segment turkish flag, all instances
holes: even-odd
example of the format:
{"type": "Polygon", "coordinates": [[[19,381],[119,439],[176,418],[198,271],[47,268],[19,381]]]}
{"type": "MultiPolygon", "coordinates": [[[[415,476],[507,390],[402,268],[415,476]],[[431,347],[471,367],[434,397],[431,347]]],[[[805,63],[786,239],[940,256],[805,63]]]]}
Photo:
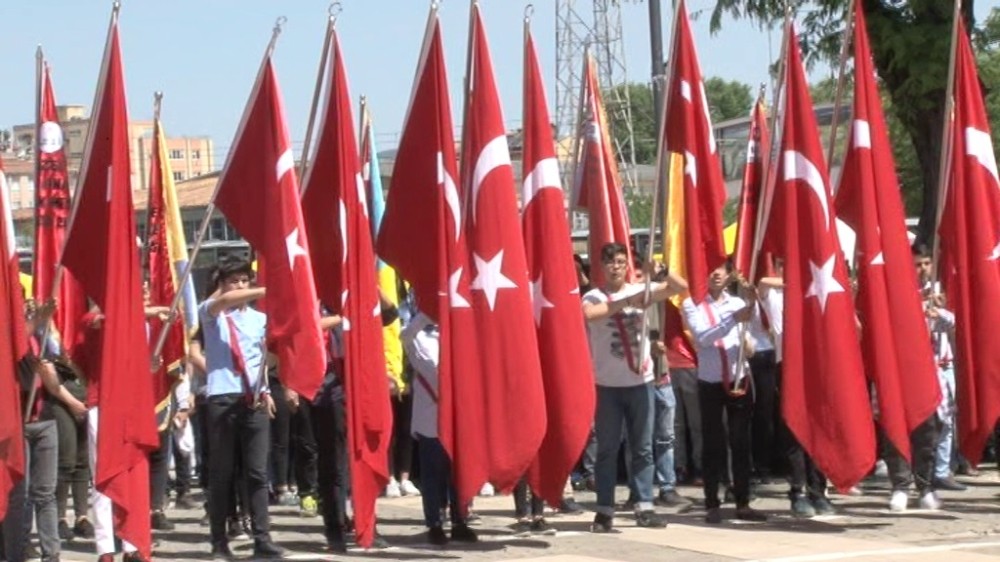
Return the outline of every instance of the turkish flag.
{"type": "MultiPolygon", "coordinates": [[[[166,184],[164,164],[169,165],[166,159],[166,148],[162,143],[162,123],[155,120],[151,153],[147,219],[147,237],[150,303],[166,306],[173,302],[176,292],[173,267],[169,250],[166,223],[166,184]]],[[[177,374],[187,353],[183,321],[175,321],[169,325],[159,369],[154,374],[154,398],[158,411],[169,402],[177,374]]],[[[164,324],[158,319],[150,319],[150,334],[159,334],[164,324]]]]}
{"type": "Polygon", "coordinates": [[[376,500],[389,481],[388,448],[392,430],[392,416],[385,365],[380,305],[366,193],[361,182],[361,167],[354,129],[350,95],[338,37],[334,30],[331,45],[330,67],[326,72],[326,106],[319,128],[317,149],[310,169],[304,182],[303,207],[310,243],[317,238],[332,240],[338,251],[330,252],[331,246],[310,246],[313,262],[334,274],[334,279],[323,279],[317,271],[317,287],[335,287],[336,311],[343,316],[348,455],[357,540],[362,547],[369,547],[374,539],[376,500]],[[320,247],[329,253],[320,253],[320,247]]]}
{"type": "Polygon", "coordinates": [[[23,478],[25,470],[22,429],[23,423],[20,399],[21,389],[18,379],[17,364],[27,351],[28,342],[25,329],[22,290],[18,276],[18,258],[16,253],[13,223],[8,188],[2,162],[0,157],[0,217],[3,221],[0,231],[0,252],[3,262],[0,268],[0,521],[5,517],[10,491],[23,478]]]}
{"type": "MultiPolygon", "coordinates": [[[[763,176],[765,160],[770,157],[770,141],[766,121],[766,110],[762,99],[758,99],[751,113],[750,129],[747,146],[747,160],[745,165],[737,217],[737,231],[734,255],[735,269],[748,279],[751,273],[758,218],[762,210],[761,205],[765,201],[764,188],[769,185],[763,176]]],[[[769,253],[760,253],[757,257],[755,280],[774,274],[769,253]]]]}
{"type": "Polygon", "coordinates": [[[464,508],[489,476],[488,444],[484,436],[481,394],[471,392],[480,370],[476,324],[470,302],[470,276],[463,224],[462,206],[455,179],[458,175],[440,25],[436,7],[432,6],[408,113],[396,158],[392,181],[378,238],[377,253],[410,283],[420,309],[438,323],[440,336],[438,406],[438,437],[452,460],[452,475],[458,489],[460,509],[464,508]]]}
{"type": "Polygon", "coordinates": [[[569,228],[566,221],[563,194],[542,77],[532,36],[526,29],[524,70],[523,213],[524,243],[532,291],[531,295],[545,395],[546,431],[534,463],[529,473],[531,487],[551,505],[559,505],[565,484],[586,443],[593,420],[596,401],[593,371],[584,321],[580,313],[580,298],[569,228]]]}
{"type": "MultiPolygon", "coordinates": [[[[672,152],[683,156],[683,181],[681,185],[671,184],[672,188],[681,187],[684,191],[684,207],[685,227],[683,237],[687,277],[691,296],[695,302],[702,302],[708,294],[707,281],[709,274],[725,262],[726,257],[722,234],[722,212],[726,197],[725,184],[718,154],[702,77],[685,6],[682,0],[677,9],[678,22],[672,51],[674,60],[673,72],[667,94],[667,106],[664,154],[672,152]]],[[[660,173],[668,173],[670,167],[661,162],[660,173]]]]}
{"type": "Polygon", "coordinates": [[[628,278],[633,278],[634,272],[628,212],[624,200],[621,180],[618,173],[617,161],[608,129],[608,121],[597,76],[596,62],[588,52],[584,61],[583,92],[583,122],[577,132],[577,142],[578,150],[571,207],[582,208],[587,211],[589,219],[589,245],[590,279],[594,287],[603,287],[605,283],[603,269],[600,264],[602,247],[613,242],[623,244],[628,250],[628,278]]]}
{"type": "Polygon", "coordinates": [[[136,546],[147,560],[151,553],[148,453],[160,446],[155,424],[150,362],[142,294],[142,274],[136,242],[136,229],[132,199],[128,120],[116,14],[112,21],[98,85],[97,106],[93,110],[86,158],[81,168],[81,183],[76,194],[76,210],[70,226],[62,264],[73,273],[104,315],[99,352],[93,363],[97,370],[90,377],[89,384],[98,386],[99,415],[95,487],[113,501],[116,534],[136,546]]]}
{"type": "Polygon", "coordinates": [[[529,280],[513,174],[502,113],[480,7],[475,2],[472,7],[470,70],[462,144],[462,190],[466,207],[465,227],[475,275],[471,285],[481,360],[478,376],[463,377],[462,384],[479,385],[480,401],[474,408],[479,410],[474,419],[484,426],[490,461],[489,481],[502,490],[512,489],[535,459],[546,431],[545,398],[532,305],[532,286],[529,280]]]}
{"type": "Polygon", "coordinates": [[[244,113],[242,124],[233,142],[228,161],[220,177],[214,202],[236,229],[256,251],[262,267],[266,274],[267,300],[266,308],[268,342],[276,348],[283,385],[307,397],[314,397],[321,384],[327,367],[319,321],[319,311],[305,227],[299,201],[298,183],[294,169],[295,162],[286,124],[282,100],[269,53],[265,57],[244,113]]]}
{"type": "Polygon", "coordinates": [[[950,161],[944,173],[948,173],[948,188],[940,230],[942,254],[942,271],[949,308],[956,313],[956,338],[958,421],[958,439],[962,452],[975,465],[981,458],[985,444],[1000,416],[1000,331],[996,327],[996,320],[1000,316],[1000,185],[991,134],[974,56],[963,23],[959,21],[954,90],[954,118],[951,126],[950,161]]]}
{"type": "Polygon", "coordinates": [[[874,431],[856,324],[850,284],[837,235],[827,172],[794,28],[789,30],[784,121],[779,163],[780,169],[768,231],[778,256],[784,258],[785,270],[782,400],[782,413],[790,429],[821,470],[840,490],[851,487],[863,478],[874,463],[875,449],[874,431]]]}
{"type": "Polygon", "coordinates": [[[857,233],[856,265],[859,284],[858,307],[863,324],[862,347],[865,368],[875,384],[879,408],[879,423],[892,443],[905,458],[910,459],[910,433],[935,412],[941,398],[936,365],[928,334],[905,224],[905,217],[890,144],[875,77],[862,6],[856,1],[854,30],[855,67],[853,123],[836,198],[837,215],[857,233]]]}
{"type": "Polygon", "coordinates": [[[38,133],[36,150],[37,160],[33,293],[37,302],[43,303],[56,296],[57,306],[52,319],[61,338],[62,349],[66,355],[72,356],[75,343],[78,337],[78,319],[86,313],[87,298],[70,271],[63,270],[58,292],[53,291],[56,264],[65,242],[67,222],[70,212],[70,194],[63,131],[59,122],[49,66],[45,64],[43,69],[38,133]]]}

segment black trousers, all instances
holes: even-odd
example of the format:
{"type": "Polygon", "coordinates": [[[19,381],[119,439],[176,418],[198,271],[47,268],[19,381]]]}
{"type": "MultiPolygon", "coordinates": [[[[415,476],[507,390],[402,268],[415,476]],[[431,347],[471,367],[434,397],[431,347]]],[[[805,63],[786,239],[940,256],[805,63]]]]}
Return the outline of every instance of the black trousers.
{"type": "MultiPolygon", "coordinates": [[[[805,494],[809,499],[813,500],[826,496],[827,480],[824,474],[820,471],[811,458],[805,451],[783,419],[779,416],[778,435],[778,442],[789,465],[789,473],[788,478],[790,487],[789,498],[793,500],[805,494]]],[[[781,364],[778,364],[775,369],[777,387],[780,388],[781,382],[781,364]]]]}
{"type": "MultiPolygon", "coordinates": [[[[171,429],[170,434],[172,455],[174,460],[175,471],[174,490],[178,499],[190,493],[192,473],[192,458],[195,454],[194,450],[188,455],[183,454],[177,441],[173,437],[173,433],[171,429]]],[[[187,423],[192,423],[190,417],[187,423]]]]}
{"type": "Polygon", "coordinates": [[[920,495],[933,491],[933,480],[935,464],[935,455],[938,435],[941,429],[941,423],[935,412],[928,419],[914,429],[910,436],[912,467],[907,463],[905,459],[887,438],[879,425],[878,434],[882,449],[882,457],[886,462],[893,491],[905,491],[914,484],[920,495]]]}
{"type": "Polygon", "coordinates": [[[291,429],[291,411],[286,401],[284,387],[278,378],[272,376],[269,380],[271,393],[275,402],[276,410],[274,419],[270,420],[271,427],[270,434],[271,439],[270,456],[271,482],[276,490],[287,490],[290,474],[289,470],[291,459],[290,445],[291,429]]]}
{"type": "Polygon", "coordinates": [[[514,489],[513,494],[515,505],[515,516],[519,519],[526,518],[529,514],[529,506],[530,508],[530,515],[534,517],[540,517],[544,515],[544,501],[541,497],[534,494],[530,489],[526,479],[521,479],[514,489]]]}
{"type": "Polygon", "coordinates": [[[749,506],[750,494],[750,428],[753,405],[751,395],[747,393],[737,398],[724,391],[722,383],[711,383],[698,380],[698,394],[702,425],[703,447],[703,478],[706,509],[717,508],[721,505],[718,495],[719,485],[726,471],[727,443],[732,454],[733,491],[737,507],[749,506]]]}
{"type": "Polygon", "coordinates": [[[749,360],[753,383],[754,401],[752,419],[752,443],[753,471],[760,477],[770,476],[775,457],[776,446],[776,421],[780,419],[777,397],[778,387],[778,369],[774,350],[756,352],[749,360]]]}
{"type": "Polygon", "coordinates": [[[152,511],[163,511],[166,499],[169,476],[169,458],[172,448],[172,436],[168,425],[168,430],[159,431],[159,447],[149,454],[150,486],[150,507],[152,511]]]}
{"type": "Polygon", "coordinates": [[[317,493],[324,525],[324,532],[328,543],[342,543],[344,539],[344,529],[348,475],[346,412],[342,386],[337,386],[311,405],[310,412],[317,450],[318,480],[317,493]]]}
{"type": "Polygon", "coordinates": [[[90,473],[87,440],[87,428],[85,420],[76,420],[61,402],[55,401],[52,410],[57,427],[59,445],[58,456],[58,476],[56,492],[57,510],[60,518],[64,518],[70,494],[72,492],[73,510],[77,518],[87,516],[89,503],[88,495],[89,491],[90,473]]]}
{"type": "Polygon", "coordinates": [[[415,441],[411,434],[411,421],[413,401],[412,393],[406,393],[392,399],[393,413],[393,425],[392,440],[389,446],[389,453],[388,466],[390,477],[400,477],[404,473],[411,473],[415,441]]]}
{"type": "Polygon", "coordinates": [[[272,422],[271,464],[273,485],[277,488],[286,488],[290,478],[294,475],[299,497],[316,494],[317,485],[317,445],[311,419],[311,403],[303,397],[299,399],[299,409],[293,412],[287,404],[285,389],[279,379],[273,377],[270,381],[271,390],[276,406],[276,416],[272,422]]]}
{"type": "Polygon", "coordinates": [[[246,403],[242,394],[228,394],[208,397],[208,431],[211,454],[209,458],[209,507],[211,538],[213,545],[226,544],[226,524],[236,472],[236,461],[240,461],[249,499],[252,527],[255,541],[270,540],[269,528],[267,454],[269,443],[270,421],[265,410],[253,408],[246,403]]]}

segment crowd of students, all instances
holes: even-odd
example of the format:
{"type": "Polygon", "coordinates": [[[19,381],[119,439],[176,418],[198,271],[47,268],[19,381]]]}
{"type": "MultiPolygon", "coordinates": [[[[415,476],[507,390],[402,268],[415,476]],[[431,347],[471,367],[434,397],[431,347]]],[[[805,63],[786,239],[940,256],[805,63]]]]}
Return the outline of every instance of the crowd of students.
{"type": "MultiPolygon", "coordinates": [[[[604,287],[591,287],[585,262],[576,260],[595,376],[597,402],[591,437],[557,511],[582,513],[572,491],[589,489],[597,493],[592,532],[601,533],[614,530],[617,485],[624,476],[637,526],[655,528],[667,526],[654,507],[675,507],[692,502],[677,492],[678,483],[703,486],[706,523],[721,523],[723,500],[735,503],[735,519],[764,522],[768,516],[751,507],[754,483],[768,483],[780,470],[788,474],[790,511],[799,518],[835,512],[825,479],[780,418],[783,301],[782,269],[752,285],[735,275],[730,263],[719,267],[708,278],[708,297],[696,304],[687,293],[687,281],[662,269],[629,263],[627,247],[609,243],[589,266],[603,268],[604,287]],[[623,455],[626,474],[618,474],[623,455]],[[652,276],[648,293],[644,276],[652,276]]],[[[283,368],[265,348],[266,315],[252,306],[267,290],[254,284],[252,266],[243,259],[226,259],[219,264],[207,297],[198,307],[200,326],[171,396],[156,413],[162,442],[150,458],[151,527],[159,533],[175,528],[166,512],[171,489],[177,508],[199,508],[191,492],[196,475],[204,493],[205,518],[213,559],[232,559],[231,539],[252,538],[255,558],[279,558],[286,552],[270,535],[270,505],[298,506],[302,517],[321,517],[327,547],[333,552],[346,552],[351,530],[340,316],[324,314],[320,325],[328,335],[328,370],[317,396],[303,397],[281,384],[283,368]]],[[[18,368],[23,404],[31,404],[24,427],[28,477],[12,492],[3,530],[3,559],[12,562],[36,558],[59,561],[61,541],[94,538],[100,562],[111,561],[119,550],[128,561],[142,560],[132,545],[115,539],[111,502],[91,485],[100,407],[85,381],[101,326],[100,310],[91,310],[84,319],[84,339],[72,358],[39,349],[39,321],[49,316],[52,304],[40,307],[29,301],[26,312],[33,348],[18,368]],[[38,549],[29,540],[32,526],[37,530],[38,549]]],[[[438,545],[479,540],[470,523],[476,517],[470,505],[457,505],[448,457],[437,437],[438,327],[404,295],[397,307],[383,294],[383,324],[403,321],[404,375],[388,377],[387,391],[393,395],[395,427],[390,454],[391,477],[385,496],[421,496],[428,543],[438,545]]],[[[954,477],[955,380],[950,338],[955,320],[932,277],[930,254],[916,247],[914,256],[943,396],[938,411],[912,433],[912,464],[882,438],[880,455],[892,484],[889,509],[905,511],[913,485],[922,509],[941,508],[935,489],[963,490],[954,477]]],[[[513,491],[516,533],[553,534],[541,501],[523,481],[513,491]]],[[[147,302],[146,316],[171,320],[168,308],[147,302]]],[[[373,547],[388,545],[378,534],[373,547]]],[[[482,495],[494,493],[487,483],[482,495]]]]}

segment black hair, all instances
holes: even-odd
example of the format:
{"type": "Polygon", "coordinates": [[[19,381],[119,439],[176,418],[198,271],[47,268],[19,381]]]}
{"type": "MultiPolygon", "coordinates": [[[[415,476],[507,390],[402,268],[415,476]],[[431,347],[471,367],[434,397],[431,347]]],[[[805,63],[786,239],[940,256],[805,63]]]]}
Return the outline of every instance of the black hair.
{"type": "Polygon", "coordinates": [[[926,243],[918,242],[913,244],[911,248],[912,253],[914,258],[928,258],[932,257],[932,252],[926,243]]]}
{"type": "Polygon", "coordinates": [[[628,250],[626,246],[620,243],[612,242],[603,246],[601,250],[601,262],[608,262],[613,261],[616,256],[621,255],[628,255],[628,250]]]}
{"type": "Polygon", "coordinates": [[[213,275],[213,285],[217,288],[226,279],[233,275],[242,274],[252,277],[253,273],[251,263],[247,260],[241,257],[233,255],[229,255],[220,259],[213,275]]]}

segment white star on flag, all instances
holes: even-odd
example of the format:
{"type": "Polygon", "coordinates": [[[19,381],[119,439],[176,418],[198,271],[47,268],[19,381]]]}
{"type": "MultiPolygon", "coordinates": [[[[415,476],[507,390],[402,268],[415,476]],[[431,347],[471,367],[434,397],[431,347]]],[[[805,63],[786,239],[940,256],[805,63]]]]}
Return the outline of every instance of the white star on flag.
{"type": "Polygon", "coordinates": [[[503,275],[502,268],[504,250],[500,250],[493,258],[488,261],[483,259],[477,254],[473,254],[476,264],[477,275],[471,284],[471,288],[483,291],[487,300],[490,310],[494,310],[497,293],[499,289],[508,288],[517,288],[517,285],[511,280],[503,275]]]}
{"type": "Polygon", "coordinates": [[[877,265],[885,265],[884,257],[884,253],[880,251],[875,257],[871,260],[870,265],[874,266],[877,265]]]}
{"type": "Polygon", "coordinates": [[[994,248],[991,254],[987,259],[987,261],[997,261],[1000,257],[1000,241],[994,248]]]}
{"type": "Polygon", "coordinates": [[[554,304],[546,299],[543,292],[543,276],[540,272],[538,279],[532,282],[532,301],[536,326],[540,324],[542,312],[543,308],[554,308],[554,304]]]}
{"type": "Polygon", "coordinates": [[[290,269],[294,270],[295,262],[295,258],[298,256],[306,256],[306,252],[299,242],[299,229],[295,228],[286,238],[286,246],[289,262],[290,269]]]}
{"type": "Polygon", "coordinates": [[[834,277],[835,256],[831,255],[829,259],[819,268],[809,259],[809,265],[812,277],[812,281],[806,294],[806,298],[815,296],[818,300],[821,308],[821,312],[825,313],[825,306],[830,295],[839,292],[844,292],[844,289],[834,277]]]}

